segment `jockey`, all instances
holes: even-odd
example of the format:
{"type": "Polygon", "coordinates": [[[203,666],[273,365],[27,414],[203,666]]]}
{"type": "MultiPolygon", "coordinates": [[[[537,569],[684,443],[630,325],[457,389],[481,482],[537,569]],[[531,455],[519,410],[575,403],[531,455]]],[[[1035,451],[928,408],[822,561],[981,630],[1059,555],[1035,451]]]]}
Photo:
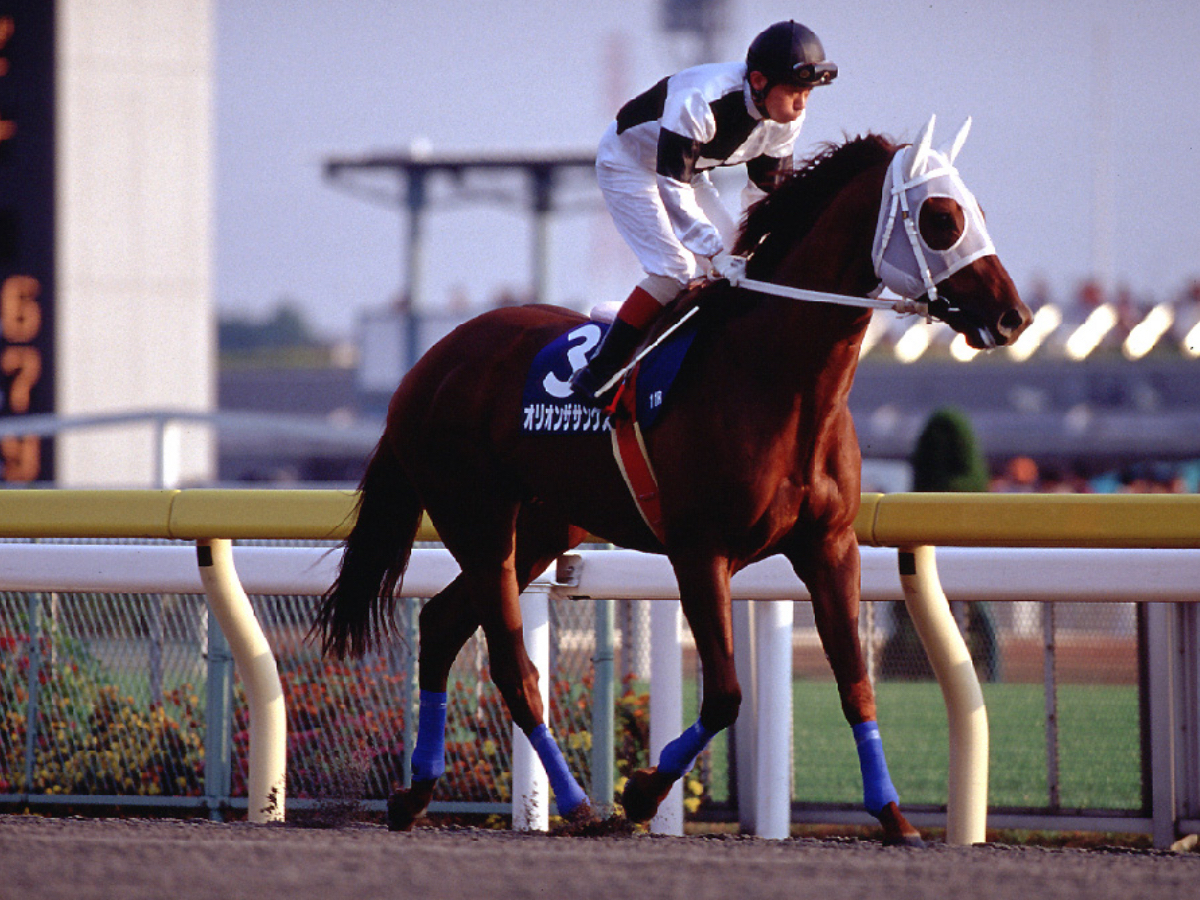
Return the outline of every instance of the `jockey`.
{"type": "Polygon", "coordinates": [[[771,25],[751,42],[745,61],[695,66],[664,79],[623,106],[601,139],[596,161],[597,179],[617,229],[634,252],[647,274],[622,305],[610,330],[590,361],[574,375],[571,384],[576,392],[592,398],[623,365],[661,312],[699,273],[718,278],[728,274],[729,256],[725,248],[733,243],[735,227],[707,173],[717,166],[747,165],[748,183],[742,195],[743,210],[792,170],[794,149],[812,87],[829,83],[837,76],[837,65],[826,60],[820,39],[807,27],[789,20],[771,25]]]}

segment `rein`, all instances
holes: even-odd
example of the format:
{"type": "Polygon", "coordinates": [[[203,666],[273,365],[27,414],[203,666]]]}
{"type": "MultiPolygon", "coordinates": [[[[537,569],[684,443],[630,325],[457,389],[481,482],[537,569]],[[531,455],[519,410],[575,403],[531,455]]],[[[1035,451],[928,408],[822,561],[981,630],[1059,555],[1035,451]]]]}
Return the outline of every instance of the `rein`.
{"type": "MultiPolygon", "coordinates": [[[[860,297],[802,289],[745,277],[744,272],[747,260],[735,256],[727,264],[727,272],[720,277],[728,281],[731,286],[788,299],[878,310],[890,310],[902,315],[916,314],[931,320],[928,303],[901,297],[893,301],[867,297],[860,297]]],[[[622,381],[637,365],[643,358],[660,345],[695,314],[699,311],[700,306],[696,304],[652,342],[643,348],[623,367],[619,370],[596,392],[600,395],[605,394],[622,381]]]]}
{"type": "Polygon", "coordinates": [[[928,302],[900,297],[895,300],[885,300],[872,297],[860,297],[795,288],[770,282],[747,278],[744,274],[746,262],[743,258],[730,261],[727,279],[732,286],[793,300],[831,304],[878,310],[891,310],[903,315],[914,314],[929,318],[928,302]]]}

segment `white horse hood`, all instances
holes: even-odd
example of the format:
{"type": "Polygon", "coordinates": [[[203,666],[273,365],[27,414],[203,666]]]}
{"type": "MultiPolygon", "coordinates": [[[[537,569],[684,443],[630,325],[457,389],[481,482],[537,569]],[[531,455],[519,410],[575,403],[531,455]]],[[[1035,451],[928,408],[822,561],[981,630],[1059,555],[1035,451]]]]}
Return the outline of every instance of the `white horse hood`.
{"type": "Polygon", "coordinates": [[[882,200],[872,251],[875,273],[884,286],[902,297],[912,299],[928,294],[931,300],[936,298],[935,285],[982,257],[995,254],[996,250],[988,234],[980,207],[952,164],[967,137],[971,122],[969,117],[950,144],[936,150],[931,147],[935,117],[931,117],[914,143],[895,155],[884,182],[882,200]],[[962,208],[965,218],[964,231],[955,244],[944,250],[932,249],[921,236],[918,225],[922,204],[931,197],[946,197],[955,200],[962,208]]]}

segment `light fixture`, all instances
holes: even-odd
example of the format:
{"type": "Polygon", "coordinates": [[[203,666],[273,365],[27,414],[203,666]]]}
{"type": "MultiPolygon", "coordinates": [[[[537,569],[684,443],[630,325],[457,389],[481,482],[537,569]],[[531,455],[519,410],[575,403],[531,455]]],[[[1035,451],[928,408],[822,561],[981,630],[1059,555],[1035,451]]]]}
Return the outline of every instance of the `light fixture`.
{"type": "Polygon", "coordinates": [[[980,351],[970,346],[967,342],[966,338],[963,334],[959,333],[955,337],[951,343],[949,350],[952,357],[961,362],[967,362],[973,359],[980,351]]]}
{"type": "Polygon", "coordinates": [[[1047,303],[1037,310],[1031,323],[1019,337],[1016,342],[1007,348],[1008,355],[1016,361],[1022,362],[1031,357],[1042,344],[1062,323],[1062,312],[1053,304],[1047,303]]]}
{"type": "Polygon", "coordinates": [[[1166,303],[1160,303],[1154,307],[1140,323],[1131,330],[1122,346],[1123,351],[1127,358],[1135,361],[1145,356],[1171,327],[1174,321],[1173,307],[1166,303]]]}
{"type": "Polygon", "coordinates": [[[1066,353],[1072,360],[1081,361],[1092,353],[1111,329],[1116,325],[1118,318],[1115,310],[1111,304],[1104,303],[1091,312],[1084,322],[1071,334],[1066,343],[1066,353]]]}
{"type": "Polygon", "coordinates": [[[894,350],[897,360],[906,364],[915,362],[924,354],[930,343],[930,326],[923,323],[918,323],[909,327],[897,341],[894,350]]]}
{"type": "Polygon", "coordinates": [[[1192,358],[1200,357],[1200,322],[1199,322],[1189,330],[1181,342],[1181,349],[1184,354],[1192,358]]]}

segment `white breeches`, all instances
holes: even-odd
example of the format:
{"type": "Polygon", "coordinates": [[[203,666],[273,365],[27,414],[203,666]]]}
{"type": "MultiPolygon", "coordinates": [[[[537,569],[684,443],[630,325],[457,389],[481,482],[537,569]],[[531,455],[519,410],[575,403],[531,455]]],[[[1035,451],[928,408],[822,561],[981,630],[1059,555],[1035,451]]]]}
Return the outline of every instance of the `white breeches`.
{"type": "MultiPolygon", "coordinates": [[[[601,163],[596,168],[598,182],[617,231],[630,247],[648,275],[673,278],[682,287],[704,272],[696,256],[682,245],[674,233],[657,186],[655,173],[641,169],[601,163]]],[[[718,193],[707,175],[703,174],[691,181],[697,202],[719,232],[727,247],[731,245],[735,231],[735,224],[721,202],[718,193]]]]}

